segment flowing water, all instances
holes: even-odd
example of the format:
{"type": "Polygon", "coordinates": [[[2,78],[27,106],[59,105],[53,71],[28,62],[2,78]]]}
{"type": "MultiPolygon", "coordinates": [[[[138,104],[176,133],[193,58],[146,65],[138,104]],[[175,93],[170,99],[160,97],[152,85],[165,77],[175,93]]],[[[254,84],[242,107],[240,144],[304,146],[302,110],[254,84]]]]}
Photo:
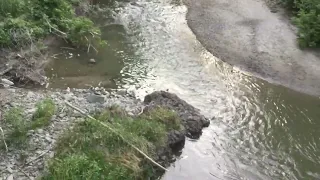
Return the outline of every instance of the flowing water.
{"type": "Polygon", "coordinates": [[[169,90],[201,110],[203,114],[209,117],[215,117],[208,128],[204,129],[203,135],[197,140],[188,140],[179,158],[169,169],[162,179],[250,179],[254,180],[263,179],[320,179],[320,102],[319,98],[295,92],[289,89],[266,82],[239,71],[214,57],[204,49],[188,27],[185,18],[187,8],[177,1],[161,0],[140,0],[135,3],[128,4],[119,9],[114,17],[114,24],[103,27],[103,36],[108,42],[108,46],[102,51],[97,54],[80,53],[73,50],[68,50],[53,63],[49,74],[53,76],[52,87],[83,87],[87,85],[98,85],[101,81],[105,87],[124,89],[134,93],[138,98],[142,98],[145,94],[157,90],[169,90]],[[95,58],[98,63],[94,65],[88,65],[89,58],[95,58]]]}

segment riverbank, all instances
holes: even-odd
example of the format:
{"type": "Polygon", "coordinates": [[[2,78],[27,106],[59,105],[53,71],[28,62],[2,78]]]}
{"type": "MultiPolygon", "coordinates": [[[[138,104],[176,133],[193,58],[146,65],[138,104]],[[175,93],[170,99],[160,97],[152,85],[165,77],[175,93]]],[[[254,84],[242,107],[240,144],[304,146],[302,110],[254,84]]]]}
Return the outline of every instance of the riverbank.
{"type": "Polygon", "coordinates": [[[166,92],[155,92],[147,96],[144,103],[127,95],[118,95],[117,91],[110,94],[101,89],[97,90],[76,89],[59,91],[30,91],[22,89],[1,89],[1,125],[8,148],[7,152],[1,137],[1,157],[0,170],[1,178],[32,179],[41,177],[45,179],[53,179],[63,176],[77,177],[86,174],[93,177],[111,174],[113,179],[124,176],[143,177],[155,177],[163,172],[153,165],[115,136],[111,136],[108,130],[84,118],[79,112],[66,106],[65,100],[91,114],[94,113],[98,120],[108,124],[123,135],[126,140],[142,149],[146,153],[164,166],[168,166],[174,159],[173,149],[184,147],[185,136],[191,137],[200,135],[203,127],[208,126],[209,121],[194,108],[173,94],[166,92]],[[104,159],[90,158],[92,154],[97,154],[100,150],[93,146],[97,145],[112,154],[112,158],[104,159]],[[81,169],[83,163],[90,163],[92,168],[86,169],[81,169]],[[106,167],[104,165],[109,161],[109,171],[100,171],[106,167]],[[127,154],[126,159],[121,159],[120,152],[127,154]],[[39,113],[39,107],[44,107],[45,113],[39,113]],[[19,136],[11,136],[13,131],[19,132],[19,136]],[[71,170],[79,169],[78,173],[73,174],[71,170]],[[117,172],[120,168],[128,174],[117,172]],[[71,162],[78,162],[71,166],[67,164],[71,162]],[[58,161],[64,156],[66,161],[58,161]],[[105,141],[100,141],[98,137],[103,138],[105,141]],[[75,152],[75,146],[79,146],[75,152]],[[39,106],[40,101],[43,106],[39,106]],[[44,116],[47,120],[43,121],[44,116]],[[64,171],[60,171],[62,167],[64,171]],[[95,129],[93,134],[92,129],[95,129]]]}
{"type": "Polygon", "coordinates": [[[295,28],[281,11],[274,13],[263,0],[256,1],[252,0],[236,1],[238,2],[231,1],[213,0],[215,1],[201,0],[196,2],[188,0],[184,0],[184,4],[188,7],[187,20],[189,26],[199,40],[209,52],[224,61],[248,73],[266,80],[270,82],[288,87],[298,91],[318,96],[320,92],[320,53],[316,50],[301,50],[298,46],[296,41],[297,37],[295,28]]]}

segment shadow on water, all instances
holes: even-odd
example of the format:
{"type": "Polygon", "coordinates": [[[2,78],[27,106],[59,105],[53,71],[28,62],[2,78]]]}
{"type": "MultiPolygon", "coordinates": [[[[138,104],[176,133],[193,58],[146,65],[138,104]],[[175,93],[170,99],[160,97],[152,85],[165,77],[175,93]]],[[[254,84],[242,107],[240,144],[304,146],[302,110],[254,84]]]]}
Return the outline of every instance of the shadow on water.
{"type": "Polygon", "coordinates": [[[215,58],[200,45],[186,24],[185,15],[187,10],[185,6],[168,0],[159,0],[155,1],[141,0],[134,3],[129,3],[119,10],[115,17],[117,24],[103,28],[103,36],[108,42],[108,46],[97,54],[88,54],[77,51],[68,50],[52,63],[53,72],[48,72],[52,77],[52,87],[83,87],[87,84],[96,85],[103,81],[103,86],[115,88],[124,88],[135,92],[137,98],[141,98],[146,94],[155,90],[169,90],[201,110],[208,117],[216,116],[210,126],[205,129],[200,139],[187,141],[180,157],[162,178],[167,179],[273,179],[320,179],[320,102],[318,98],[295,92],[289,89],[268,83],[245,74],[215,58]],[[97,63],[93,65],[87,64],[90,58],[96,59],[97,63]]]}

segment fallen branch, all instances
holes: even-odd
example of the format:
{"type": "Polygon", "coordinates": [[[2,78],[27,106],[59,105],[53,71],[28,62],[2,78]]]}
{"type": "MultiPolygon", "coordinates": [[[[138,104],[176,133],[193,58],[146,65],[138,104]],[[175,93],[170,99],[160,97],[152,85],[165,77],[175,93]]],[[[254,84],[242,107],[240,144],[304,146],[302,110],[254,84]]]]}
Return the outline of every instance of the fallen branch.
{"type": "Polygon", "coordinates": [[[6,143],[3,129],[0,127],[0,129],[2,136],[3,140],[6,150],[6,152],[8,152],[8,148],[7,143],[6,143]]]}
{"type": "Polygon", "coordinates": [[[47,23],[50,27],[51,28],[55,30],[65,36],[66,36],[68,35],[64,32],[63,32],[56,28],[51,25],[47,19],[46,17],[45,19],[47,23]]]}
{"type": "Polygon", "coordinates": [[[20,171],[27,177],[28,177],[28,179],[32,180],[32,178],[22,169],[18,167],[17,167],[19,170],[20,171]]]}
{"type": "Polygon", "coordinates": [[[50,151],[50,149],[46,151],[41,154],[35,158],[25,163],[24,166],[29,164],[33,162],[42,157],[50,151]]]}
{"type": "Polygon", "coordinates": [[[134,145],[129,142],[119,133],[113,129],[108,125],[102,122],[97,120],[93,117],[86,113],[82,110],[76,107],[69,103],[70,102],[65,101],[66,104],[70,107],[81,113],[83,115],[87,117],[92,120],[96,121],[97,122],[103,126],[107,128],[112,132],[120,137],[122,140],[133,148],[146,158],[155,165],[162,169],[166,171],[168,171],[167,169],[162,166],[158,163],[156,162],[142,151],[134,145]]]}

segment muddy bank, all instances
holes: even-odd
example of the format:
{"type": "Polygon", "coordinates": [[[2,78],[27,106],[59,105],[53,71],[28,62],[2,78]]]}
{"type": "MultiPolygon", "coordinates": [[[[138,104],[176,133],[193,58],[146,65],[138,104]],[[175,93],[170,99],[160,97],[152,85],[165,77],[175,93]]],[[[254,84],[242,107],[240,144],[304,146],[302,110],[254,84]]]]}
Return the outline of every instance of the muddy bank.
{"type": "Polygon", "coordinates": [[[305,50],[300,50],[297,45],[296,38],[295,29],[281,11],[275,13],[274,9],[269,9],[268,5],[262,0],[245,0],[241,1],[223,0],[200,0],[198,1],[184,0],[185,5],[188,7],[187,21],[189,26],[195,34],[197,38],[212,54],[226,62],[244,71],[276,84],[280,84],[291,88],[295,90],[314,95],[320,95],[320,53],[316,50],[311,51],[305,50]]]}
{"type": "MultiPolygon", "coordinates": [[[[157,106],[169,108],[173,105],[179,107],[180,111],[172,107],[180,116],[185,127],[180,130],[171,130],[168,134],[167,146],[159,149],[157,161],[164,165],[168,166],[170,162],[174,161],[173,148],[182,148],[184,144],[186,135],[193,133],[201,134],[204,119],[207,125],[210,122],[203,116],[197,110],[175,95],[165,92],[155,92],[148,96],[153,98],[145,98],[152,100],[145,103],[135,99],[128,95],[123,95],[123,92],[107,92],[101,89],[95,89],[77,89],[67,90],[45,91],[29,91],[22,89],[0,89],[1,106],[2,117],[0,123],[6,136],[10,127],[6,123],[4,117],[5,112],[14,107],[23,107],[24,113],[24,120],[31,124],[33,114],[36,110],[35,106],[37,102],[46,98],[52,99],[56,107],[55,113],[52,117],[48,126],[28,131],[28,147],[21,149],[9,146],[9,151],[6,153],[4,147],[0,151],[0,179],[12,178],[17,179],[33,179],[41,176],[48,166],[47,161],[55,156],[54,146],[56,142],[64,131],[68,129],[78,122],[82,121],[83,117],[76,111],[66,107],[64,100],[73,104],[89,113],[96,112],[114,105],[118,105],[123,109],[131,116],[137,116],[148,112],[157,106]],[[193,120],[194,124],[200,124],[199,129],[191,130],[187,123],[193,120]],[[170,102],[175,102],[175,104],[170,104],[170,102]]],[[[3,143],[1,140],[1,147],[3,147],[3,143]]]]}

